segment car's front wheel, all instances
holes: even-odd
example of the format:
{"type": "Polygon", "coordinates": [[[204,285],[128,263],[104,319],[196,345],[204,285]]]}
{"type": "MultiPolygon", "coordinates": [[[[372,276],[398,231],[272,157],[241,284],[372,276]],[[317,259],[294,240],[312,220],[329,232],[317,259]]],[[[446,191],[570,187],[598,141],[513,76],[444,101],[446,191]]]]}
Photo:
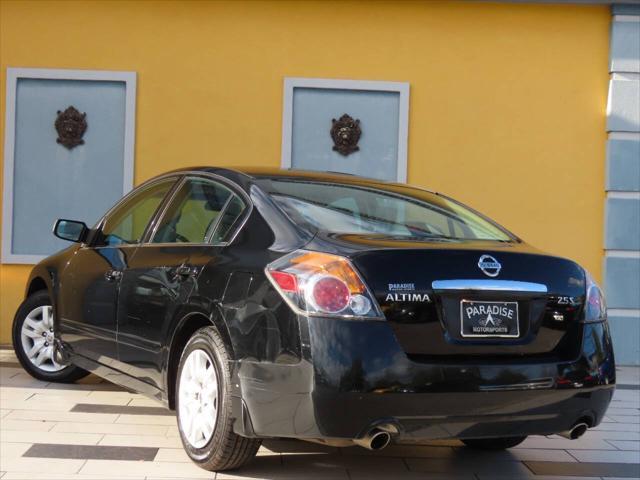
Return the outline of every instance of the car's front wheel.
{"type": "Polygon", "coordinates": [[[177,375],[176,396],[176,406],[179,430],[183,445],[190,458],[202,468],[212,471],[228,470],[241,467],[254,457],[262,440],[241,437],[233,432],[231,412],[231,392],[229,363],[230,357],[223,341],[214,327],[204,327],[196,332],[186,345],[181,357],[177,375]]]}
{"type": "Polygon", "coordinates": [[[28,297],[19,307],[14,318],[12,334],[13,345],[16,356],[21,365],[30,375],[39,380],[50,382],[70,383],[86,376],[89,373],[73,365],[64,365],[57,362],[54,349],[56,338],[54,327],[52,304],[47,291],[39,291],[28,297]]]}
{"type": "Polygon", "coordinates": [[[520,436],[516,437],[493,438],[481,439],[465,439],[461,440],[467,447],[484,450],[503,450],[514,447],[522,443],[527,437],[525,436],[520,436]]]}

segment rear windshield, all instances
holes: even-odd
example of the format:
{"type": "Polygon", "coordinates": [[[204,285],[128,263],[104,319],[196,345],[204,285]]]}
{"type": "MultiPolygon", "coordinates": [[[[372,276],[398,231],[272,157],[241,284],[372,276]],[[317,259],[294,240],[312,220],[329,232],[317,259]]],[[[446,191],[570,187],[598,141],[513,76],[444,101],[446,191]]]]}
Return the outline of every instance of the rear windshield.
{"type": "Polygon", "coordinates": [[[361,185],[291,179],[273,178],[258,181],[292,220],[318,230],[342,234],[377,234],[394,237],[441,239],[511,241],[516,240],[507,231],[457,202],[435,194],[411,187],[395,185],[361,185]]]}

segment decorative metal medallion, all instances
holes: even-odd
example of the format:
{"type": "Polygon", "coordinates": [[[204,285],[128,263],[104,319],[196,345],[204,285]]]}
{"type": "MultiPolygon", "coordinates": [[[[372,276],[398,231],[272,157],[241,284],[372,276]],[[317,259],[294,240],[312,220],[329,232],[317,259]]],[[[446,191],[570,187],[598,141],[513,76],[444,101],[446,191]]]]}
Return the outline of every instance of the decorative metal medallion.
{"type": "Polygon", "coordinates": [[[333,150],[345,156],[359,150],[358,143],[362,133],[360,126],[360,119],[355,120],[347,114],[343,114],[338,120],[332,118],[332,125],[330,133],[334,143],[333,150]]]}
{"type": "Polygon", "coordinates": [[[63,112],[57,110],[57,117],[55,123],[55,128],[58,134],[57,142],[69,149],[85,143],[82,138],[87,128],[86,113],[80,113],[74,106],[70,106],[63,112]]]}

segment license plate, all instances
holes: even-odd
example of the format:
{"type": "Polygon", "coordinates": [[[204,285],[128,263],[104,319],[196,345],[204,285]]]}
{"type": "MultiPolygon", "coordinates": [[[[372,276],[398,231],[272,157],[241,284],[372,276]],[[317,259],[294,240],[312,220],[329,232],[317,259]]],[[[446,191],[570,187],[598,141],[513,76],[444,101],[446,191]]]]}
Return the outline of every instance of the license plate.
{"type": "Polygon", "coordinates": [[[490,337],[513,338],[519,337],[518,302],[476,301],[462,300],[460,304],[461,314],[461,333],[462,337],[490,337]]]}

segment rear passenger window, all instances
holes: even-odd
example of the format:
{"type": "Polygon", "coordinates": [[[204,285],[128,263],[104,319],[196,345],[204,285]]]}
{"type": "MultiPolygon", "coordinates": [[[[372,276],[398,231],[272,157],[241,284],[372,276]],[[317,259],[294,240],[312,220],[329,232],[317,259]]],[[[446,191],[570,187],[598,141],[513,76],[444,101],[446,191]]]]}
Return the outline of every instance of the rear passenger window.
{"type": "Polygon", "coordinates": [[[220,221],[214,233],[212,241],[215,243],[226,242],[230,240],[231,236],[236,229],[236,225],[243,213],[246,207],[243,201],[238,196],[234,195],[233,196],[228,203],[226,208],[222,214],[220,221]]]}
{"type": "MultiPolygon", "coordinates": [[[[222,227],[227,231],[232,227],[234,222],[229,219],[230,206],[235,205],[231,210],[237,210],[238,197],[229,189],[220,183],[206,179],[187,179],[179,188],[159,224],[151,243],[206,243],[211,241],[220,242],[220,237],[217,233],[222,227]]],[[[243,210],[245,205],[240,202],[243,210]]]]}

